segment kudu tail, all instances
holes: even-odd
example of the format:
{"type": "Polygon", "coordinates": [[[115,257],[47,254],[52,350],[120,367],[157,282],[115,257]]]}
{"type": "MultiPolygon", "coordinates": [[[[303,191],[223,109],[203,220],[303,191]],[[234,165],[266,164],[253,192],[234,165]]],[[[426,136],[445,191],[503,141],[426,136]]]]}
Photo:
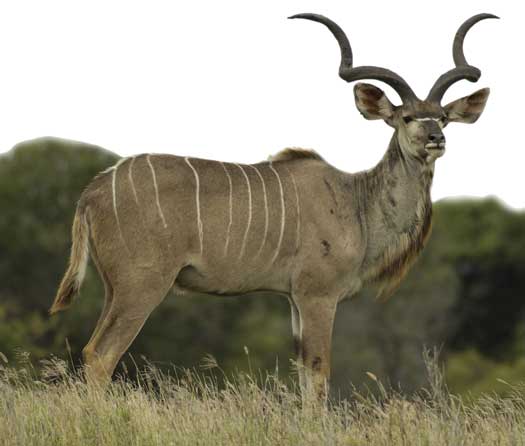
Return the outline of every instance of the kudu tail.
{"type": "Polygon", "coordinates": [[[86,214],[86,207],[79,204],[76,211],[72,228],[72,244],[69,265],[67,270],[61,282],[53,304],[49,311],[52,314],[67,309],[78,292],[84,278],[89,254],[89,229],[86,214]]]}

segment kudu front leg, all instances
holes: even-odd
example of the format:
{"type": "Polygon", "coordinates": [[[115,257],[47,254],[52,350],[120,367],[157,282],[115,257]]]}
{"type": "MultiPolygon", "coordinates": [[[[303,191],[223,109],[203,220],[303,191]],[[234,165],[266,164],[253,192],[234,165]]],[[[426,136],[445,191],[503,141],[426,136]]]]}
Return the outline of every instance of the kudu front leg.
{"type": "Polygon", "coordinates": [[[290,296],[289,301],[291,309],[291,316],[292,330],[294,350],[296,357],[295,367],[296,367],[299,384],[299,388],[302,389],[305,387],[305,376],[303,363],[302,348],[301,325],[300,315],[299,310],[297,306],[290,296]]]}
{"type": "Polygon", "coordinates": [[[317,298],[310,298],[306,297],[297,300],[297,306],[300,316],[301,337],[299,350],[301,357],[299,362],[302,366],[302,378],[301,382],[303,402],[314,401],[325,403],[328,396],[329,383],[331,368],[331,341],[337,303],[337,299],[317,298]]]}

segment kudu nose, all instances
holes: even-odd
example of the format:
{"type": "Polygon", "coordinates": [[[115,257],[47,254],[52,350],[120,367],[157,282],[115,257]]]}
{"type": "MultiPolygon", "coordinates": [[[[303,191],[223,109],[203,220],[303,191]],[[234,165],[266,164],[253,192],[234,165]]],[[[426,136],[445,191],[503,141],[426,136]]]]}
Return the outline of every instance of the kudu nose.
{"type": "Polygon", "coordinates": [[[441,133],[431,133],[428,138],[430,143],[433,143],[438,145],[440,144],[444,144],[445,142],[445,136],[441,133]]]}

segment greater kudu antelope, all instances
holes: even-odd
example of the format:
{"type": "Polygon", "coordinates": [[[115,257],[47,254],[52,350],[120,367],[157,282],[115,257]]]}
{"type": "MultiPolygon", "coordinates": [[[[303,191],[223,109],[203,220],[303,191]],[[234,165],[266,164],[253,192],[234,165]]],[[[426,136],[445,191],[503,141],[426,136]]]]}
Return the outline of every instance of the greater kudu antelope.
{"type": "Polygon", "coordinates": [[[359,82],[354,89],[357,108],[366,119],[382,119],[395,130],[383,159],[373,169],[354,174],[345,173],[330,165],[314,152],[298,149],[286,149],[266,162],[246,165],[167,155],[146,154],[122,159],[114,166],[96,177],[80,197],[73,224],[70,264],[60,285],[51,313],[65,309],[79,290],[90,254],[104,282],[106,297],[105,305],[92,337],[83,351],[88,381],[103,382],[109,379],[118,361],[138,333],[149,315],[172,288],[178,293],[209,293],[217,296],[249,294],[259,291],[268,291],[287,296],[290,302],[293,333],[297,348],[301,387],[325,399],[330,369],[331,334],[337,305],[343,298],[354,295],[364,284],[378,282],[383,295],[392,293],[425,244],[431,229],[431,201],[430,192],[435,160],[445,152],[445,140],[442,130],[449,122],[475,123],[483,110],[490,91],[486,88],[444,106],[440,104],[446,89],[461,79],[478,80],[481,71],[467,63],[463,53],[463,40],[470,27],[482,19],[496,17],[489,14],[476,15],[461,25],[454,39],[453,52],[455,67],[439,77],[425,100],[420,100],[401,76],[387,69],[376,67],[353,67],[351,46],[342,29],[326,17],[313,14],[301,14],[290,17],[312,20],[327,26],[339,43],[342,57],[339,73],[344,80],[374,79],[392,86],[402,99],[402,105],[394,106],[380,88],[359,82]]]}

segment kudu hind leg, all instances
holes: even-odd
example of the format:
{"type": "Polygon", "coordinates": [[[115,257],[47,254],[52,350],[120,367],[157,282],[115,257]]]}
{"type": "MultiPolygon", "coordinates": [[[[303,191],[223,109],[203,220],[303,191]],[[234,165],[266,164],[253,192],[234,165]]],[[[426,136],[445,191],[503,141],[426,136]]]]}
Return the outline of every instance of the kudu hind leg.
{"type": "Polygon", "coordinates": [[[95,265],[100,277],[103,282],[105,295],[103,307],[95,328],[87,345],[83,350],[84,363],[87,358],[91,354],[92,348],[92,344],[98,333],[111,307],[113,299],[113,289],[106,273],[102,267],[102,265],[99,259],[96,247],[93,243],[90,243],[90,252],[92,260],[95,265]]]}
{"type": "Polygon", "coordinates": [[[169,285],[165,284],[152,285],[150,281],[146,281],[142,286],[128,287],[121,289],[116,288],[113,292],[113,300],[107,314],[88,345],[84,350],[86,379],[90,384],[103,385],[109,382],[117,363],[136,337],[151,313],[165,297],[169,290],[169,285]]]}
{"type": "Polygon", "coordinates": [[[83,358],[85,364],[89,362],[94,353],[94,348],[95,342],[107,316],[111,307],[113,299],[113,291],[110,285],[105,283],[105,299],[102,311],[100,315],[94,330],[89,341],[82,351],[83,358]]]}

